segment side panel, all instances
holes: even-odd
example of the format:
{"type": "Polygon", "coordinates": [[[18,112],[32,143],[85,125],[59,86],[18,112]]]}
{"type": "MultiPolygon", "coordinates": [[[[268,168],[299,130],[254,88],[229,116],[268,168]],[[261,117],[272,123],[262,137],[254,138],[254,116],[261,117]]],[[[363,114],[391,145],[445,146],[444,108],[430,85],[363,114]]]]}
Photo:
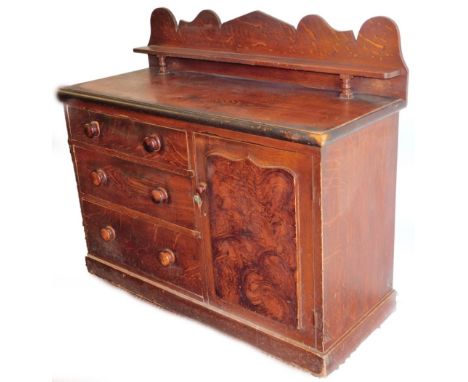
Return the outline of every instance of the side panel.
{"type": "Polygon", "coordinates": [[[370,310],[392,292],[395,199],[398,120],[398,114],[394,114],[326,146],[322,150],[322,202],[324,269],[323,282],[324,298],[323,305],[324,339],[323,344],[325,349],[329,348],[336,340],[368,314],[370,310]]]}

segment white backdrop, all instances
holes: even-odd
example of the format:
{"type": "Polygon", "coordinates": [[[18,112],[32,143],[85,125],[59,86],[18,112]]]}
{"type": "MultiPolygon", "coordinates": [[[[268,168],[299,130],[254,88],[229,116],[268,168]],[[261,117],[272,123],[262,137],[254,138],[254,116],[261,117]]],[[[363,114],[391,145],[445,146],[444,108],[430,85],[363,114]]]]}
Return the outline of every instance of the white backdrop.
{"type": "Polygon", "coordinates": [[[334,1],[330,0],[277,2],[256,0],[244,2],[196,1],[82,1],[76,2],[54,1],[2,3],[0,13],[1,59],[1,137],[0,141],[1,187],[1,262],[0,381],[49,380],[74,382],[171,381],[192,379],[210,381],[266,380],[273,381],[310,381],[312,376],[277,360],[250,346],[193,321],[164,311],[131,296],[88,274],[84,265],[85,245],[73,170],[68,149],[62,106],[54,96],[57,87],[138,69],[147,66],[146,56],[132,53],[132,47],[145,45],[149,37],[149,19],[152,9],[161,6],[169,7],[178,19],[192,20],[202,9],[214,9],[223,22],[257,9],[295,25],[306,14],[320,14],[336,29],[352,29],[356,33],[367,18],[380,15],[392,17],[400,27],[403,53],[410,71],[408,108],[401,112],[400,124],[394,286],[399,293],[397,311],[353,353],[346,363],[329,377],[329,381],[394,381],[398,379],[460,381],[468,375],[465,365],[467,337],[467,233],[468,124],[466,118],[467,88],[467,34],[462,2],[356,1],[334,1]]]}

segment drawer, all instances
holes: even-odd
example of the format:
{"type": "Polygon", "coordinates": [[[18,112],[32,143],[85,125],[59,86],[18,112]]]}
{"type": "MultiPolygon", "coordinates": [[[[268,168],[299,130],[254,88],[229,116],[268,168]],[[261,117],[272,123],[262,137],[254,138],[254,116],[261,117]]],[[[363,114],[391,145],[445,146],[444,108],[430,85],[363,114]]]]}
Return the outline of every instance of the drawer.
{"type": "Polygon", "coordinates": [[[190,236],[151,223],[84,201],[82,205],[85,230],[89,253],[102,258],[121,265],[137,273],[171,283],[179,287],[197,294],[202,295],[200,268],[199,240],[190,236]]]}
{"type": "Polygon", "coordinates": [[[184,169],[188,169],[188,154],[186,132],[150,124],[138,122],[128,118],[113,116],[75,108],[68,107],[68,112],[71,138],[85,143],[94,144],[145,160],[150,164],[164,167],[184,169]]]}
{"type": "Polygon", "coordinates": [[[140,165],[92,150],[74,146],[79,186],[81,192],[98,197],[167,221],[190,228],[194,228],[194,207],[192,197],[192,187],[190,178],[159,170],[148,166],[140,165]]]}

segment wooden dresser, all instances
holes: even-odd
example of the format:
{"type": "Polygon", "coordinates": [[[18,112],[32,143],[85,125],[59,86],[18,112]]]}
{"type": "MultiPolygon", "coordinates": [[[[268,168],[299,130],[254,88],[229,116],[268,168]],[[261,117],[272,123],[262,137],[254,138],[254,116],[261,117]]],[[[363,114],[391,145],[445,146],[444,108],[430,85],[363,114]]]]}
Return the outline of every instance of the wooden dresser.
{"type": "Polygon", "coordinates": [[[317,375],[328,375],[395,309],[395,293],[392,286],[398,111],[406,105],[408,71],[401,56],[398,30],[394,22],[381,16],[365,22],[356,39],[353,33],[335,31],[319,16],[305,16],[296,28],[258,11],[221,24],[215,12],[203,11],[192,22],[176,21],[168,9],[158,8],[151,15],[151,36],[148,46],[134,50],[149,56],[149,68],[59,89],[58,95],[65,105],[70,147],[76,174],[88,250],[86,261],[88,271],[157,305],[207,323],[317,375]]]}

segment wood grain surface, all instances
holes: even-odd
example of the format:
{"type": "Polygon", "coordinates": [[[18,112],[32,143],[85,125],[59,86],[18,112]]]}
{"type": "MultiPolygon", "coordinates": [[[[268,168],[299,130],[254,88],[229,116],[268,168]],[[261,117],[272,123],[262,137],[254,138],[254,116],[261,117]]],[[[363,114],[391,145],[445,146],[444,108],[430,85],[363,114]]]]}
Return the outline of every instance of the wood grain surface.
{"type": "Polygon", "coordinates": [[[358,94],[351,100],[339,99],[339,91],[324,91],[291,84],[249,80],[202,73],[186,72],[176,72],[162,77],[157,70],[150,68],[81,84],[61,90],[63,97],[76,97],[144,110],[155,113],[230,129],[302,143],[320,145],[360,127],[369,120],[379,119],[381,115],[398,110],[404,106],[405,102],[399,99],[370,95],[358,94]]]}
{"type": "Polygon", "coordinates": [[[302,153],[280,149],[202,134],[195,134],[196,182],[207,184],[207,190],[202,196],[202,204],[199,208],[201,216],[198,222],[204,241],[204,257],[208,289],[208,297],[211,303],[237,315],[296,340],[315,346],[320,342],[320,300],[321,266],[319,200],[319,178],[311,169],[318,168],[320,161],[317,149],[302,153]],[[240,277],[235,281],[242,289],[238,292],[239,302],[230,302],[218,294],[216,277],[221,278],[223,270],[232,275],[235,270],[239,276],[249,272],[250,267],[257,273],[249,280],[259,286],[250,297],[264,305],[267,300],[255,294],[265,293],[271,306],[279,306],[274,311],[297,311],[286,319],[278,319],[281,315],[269,313],[260,304],[255,308],[243,294],[247,291],[240,277]],[[219,263],[215,265],[215,255],[223,255],[222,250],[229,248],[230,256],[219,257],[229,265],[230,259],[238,258],[235,268],[228,268],[219,263]],[[219,226],[214,217],[213,210],[220,215],[219,226]],[[219,249],[213,246],[215,236],[223,240],[217,242],[219,249]],[[213,165],[219,166],[224,172],[220,175],[213,165]],[[245,269],[237,265],[246,264],[245,269]],[[232,218],[228,215],[233,208],[232,218]],[[221,191],[223,198],[217,196],[221,191]],[[213,180],[216,184],[213,192],[213,180]],[[251,208],[257,213],[250,213],[251,208]],[[283,284],[287,285],[283,291],[283,284]]]}
{"type": "Polygon", "coordinates": [[[143,159],[147,163],[163,168],[177,168],[188,169],[188,164],[187,141],[185,131],[181,131],[151,124],[143,123],[129,118],[125,118],[118,115],[99,113],[86,109],[76,108],[69,107],[67,111],[69,120],[71,135],[71,139],[113,150],[117,152],[134,156],[136,160],[143,159]],[[148,152],[145,148],[145,138],[149,137],[158,137],[161,144],[160,150],[153,152],[148,152]],[[87,136],[84,127],[91,122],[95,122],[99,127],[99,134],[91,138],[87,136]]]}
{"type": "Polygon", "coordinates": [[[328,348],[386,295],[392,291],[395,211],[395,204],[398,116],[394,114],[351,136],[344,138],[322,151],[323,277],[324,348],[328,348]]]}
{"type": "Polygon", "coordinates": [[[236,304],[291,326],[297,326],[296,265],[296,223],[294,177],[284,169],[259,167],[249,160],[235,161],[212,155],[208,159],[210,215],[211,235],[216,294],[221,298],[231,303],[236,304]]]}
{"type": "Polygon", "coordinates": [[[66,103],[70,147],[76,173],[89,253],[86,260],[89,271],[161,306],[213,325],[322,377],[336,368],[394,309],[393,257],[398,111],[406,105],[408,72],[401,54],[399,32],[394,22],[382,16],[365,21],[357,37],[350,31],[336,31],[317,15],[306,16],[295,27],[260,12],[253,12],[222,24],[213,11],[202,11],[192,22],[177,21],[168,9],[158,8],[152,13],[150,45],[138,50],[149,54],[149,68],[63,88],[57,93],[66,103]]]}
{"type": "Polygon", "coordinates": [[[165,289],[161,285],[128,270],[111,264],[102,262],[102,260],[88,256],[86,262],[89,272],[106,280],[115,285],[170,311],[198,320],[229,334],[236,338],[241,339],[289,363],[320,377],[326,376],[338,367],[361,342],[391,314],[395,307],[395,292],[389,295],[345,336],[331,349],[326,352],[319,352],[312,348],[273,333],[262,330],[263,328],[246,321],[230,315],[225,311],[216,309],[212,306],[176,293],[173,289],[165,289]]]}
{"type": "Polygon", "coordinates": [[[151,19],[152,28],[149,46],[155,46],[160,50],[159,54],[164,54],[163,47],[167,47],[165,54],[177,56],[175,48],[186,48],[184,57],[179,49],[179,57],[203,59],[236,62],[253,65],[273,66],[332,73],[381,78],[390,78],[406,72],[399,46],[399,33],[396,24],[390,19],[383,17],[375,17],[365,22],[356,39],[352,31],[341,32],[334,29],[318,15],[308,15],[301,20],[296,28],[284,22],[259,11],[253,12],[221,24],[219,17],[212,11],[204,10],[191,22],[181,21],[177,23],[172,13],[163,7],[154,10],[151,19]]]}
{"type": "Polygon", "coordinates": [[[82,193],[89,194],[136,210],[189,228],[194,228],[194,208],[192,200],[192,191],[191,180],[185,177],[165,172],[146,166],[134,164],[102,153],[98,151],[90,150],[75,146],[74,150],[77,164],[77,175],[79,182],[79,188],[82,193]],[[107,183],[100,186],[94,186],[90,174],[97,169],[106,173],[107,183]],[[155,203],[151,193],[161,187],[168,191],[169,200],[165,203],[155,203]]]}
{"type": "Polygon", "coordinates": [[[138,273],[164,281],[170,282],[173,286],[182,288],[197,294],[201,296],[202,286],[200,264],[199,241],[191,237],[155,224],[151,224],[138,219],[95,204],[84,201],[82,209],[89,253],[126,267],[138,273]],[[105,241],[100,234],[100,230],[104,227],[112,227],[115,237],[111,240],[105,241]],[[172,251],[175,257],[174,261],[169,264],[161,262],[161,253],[168,250],[172,251]]]}

